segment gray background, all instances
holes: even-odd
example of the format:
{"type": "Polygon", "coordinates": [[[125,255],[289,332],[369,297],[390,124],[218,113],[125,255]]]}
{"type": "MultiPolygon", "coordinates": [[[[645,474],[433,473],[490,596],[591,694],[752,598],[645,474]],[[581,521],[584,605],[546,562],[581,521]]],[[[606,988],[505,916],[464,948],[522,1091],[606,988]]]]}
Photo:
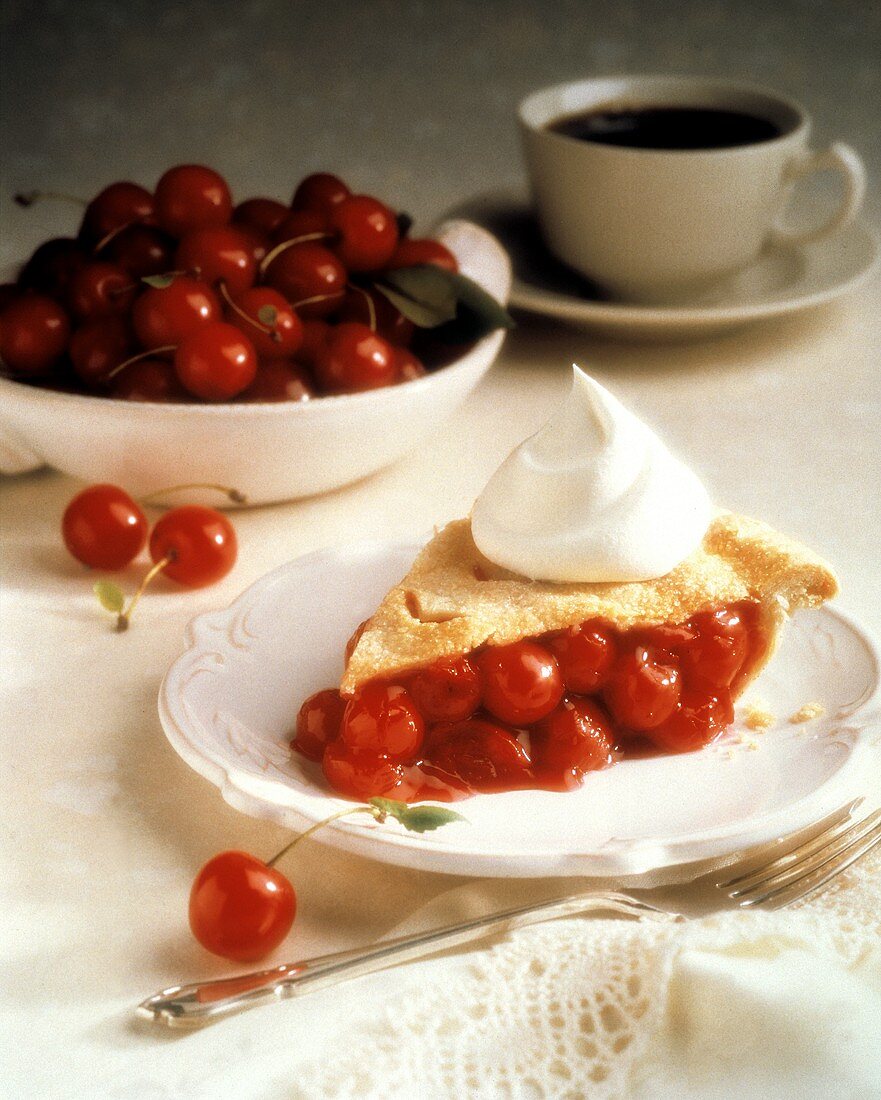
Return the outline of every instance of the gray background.
{"type": "MultiPolygon", "coordinates": [[[[771,84],[802,101],[814,115],[817,137],[846,139],[862,152],[874,181],[881,175],[881,129],[875,104],[881,104],[881,4],[874,0],[749,0],[745,2],[634,0],[440,2],[248,0],[178,3],[142,0],[3,0],[1,259],[12,262],[47,233],[73,228],[77,214],[59,205],[20,212],[5,197],[17,189],[43,187],[90,195],[115,178],[131,178],[150,186],[167,166],[184,160],[210,163],[227,175],[238,199],[255,192],[287,198],[299,177],[322,167],[340,172],[356,190],[372,191],[426,223],[457,201],[491,186],[518,184],[522,178],[513,113],[518,100],[532,89],[565,79],[638,70],[722,74],[771,84]]],[[[868,208],[877,216],[879,188],[873,183],[868,208]]]]}

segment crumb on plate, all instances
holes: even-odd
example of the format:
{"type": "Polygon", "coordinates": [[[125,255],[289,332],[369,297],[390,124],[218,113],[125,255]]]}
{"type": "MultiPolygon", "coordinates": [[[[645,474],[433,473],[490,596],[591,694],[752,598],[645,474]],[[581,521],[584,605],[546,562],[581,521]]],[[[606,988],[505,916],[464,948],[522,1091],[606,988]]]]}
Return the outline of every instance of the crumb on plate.
{"type": "Polygon", "coordinates": [[[754,702],[746,705],[744,709],[744,723],[747,728],[754,731],[759,732],[766,730],[774,724],[775,719],[773,715],[764,703],[754,702]]]}
{"type": "Polygon", "coordinates": [[[804,705],[789,718],[790,724],[799,724],[808,722],[816,719],[825,713],[825,708],[820,702],[812,702],[804,705]]]}

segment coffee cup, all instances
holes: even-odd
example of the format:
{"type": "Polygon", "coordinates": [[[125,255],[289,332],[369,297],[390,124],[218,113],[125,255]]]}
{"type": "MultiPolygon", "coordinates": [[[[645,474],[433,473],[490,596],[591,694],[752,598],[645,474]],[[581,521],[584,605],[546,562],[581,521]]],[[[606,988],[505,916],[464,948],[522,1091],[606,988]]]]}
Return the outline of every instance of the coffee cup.
{"type": "Polygon", "coordinates": [[[866,172],[857,153],[840,142],[819,150],[809,147],[811,119],[800,105],[778,93],[738,82],[698,77],[622,76],[567,83],[533,93],[519,105],[519,124],[536,213],[547,247],[566,264],[624,301],[655,303],[683,300],[751,263],[768,244],[804,245],[834,232],[856,217],[865,194],[866,172]],[[798,232],[779,224],[795,184],[814,173],[832,169],[842,174],[843,189],[836,209],[824,223],[798,232]]]}

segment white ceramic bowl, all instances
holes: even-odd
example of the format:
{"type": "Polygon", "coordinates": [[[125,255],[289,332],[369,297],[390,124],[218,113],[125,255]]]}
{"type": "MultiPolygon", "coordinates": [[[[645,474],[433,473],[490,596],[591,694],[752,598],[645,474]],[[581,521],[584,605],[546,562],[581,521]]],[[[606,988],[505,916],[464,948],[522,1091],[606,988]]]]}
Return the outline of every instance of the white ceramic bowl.
{"type": "MultiPolygon", "coordinates": [[[[294,499],[335,489],[389,465],[420,444],[462,403],[495,359],[504,340],[504,330],[486,336],[461,358],[420,380],[364,393],[324,397],[306,403],[225,404],[163,404],[130,402],[52,391],[0,378],[0,473],[20,473],[49,465],[83,480],[118,482],[137,497],[162,487],[194,482],[218,482],[236,487],[254,504],[294,499]]],[[[501,302],[507,302],[511,279],[510,259],[495,238],[471,222],[454,220],[443,223],[434,234],[455,254],[461,270],[501,302]]],[[[204,502],[217,507],[217,493],[208,493],[204,502]]],[[[188,499],[199,500],[198,491],[188,499]]]]}

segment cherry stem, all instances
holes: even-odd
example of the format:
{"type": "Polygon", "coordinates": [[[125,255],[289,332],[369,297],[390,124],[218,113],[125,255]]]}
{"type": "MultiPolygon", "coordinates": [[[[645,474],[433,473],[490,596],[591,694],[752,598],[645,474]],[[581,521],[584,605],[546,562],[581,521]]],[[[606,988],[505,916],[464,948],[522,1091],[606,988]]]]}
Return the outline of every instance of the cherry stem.
{"type": "Polygon", "coordinates": [[[230,295],[225,282],[221,281],[219,284],[219,289],[222,297],[232,311],[243,320],[261,332],[267,335],[276,342],[281,342],[282,337],[275,327],[265,325],[258,319],[254,318],[237,305],[230,295]]]}
{"type": "Polygon", "coordinates": [[[166,566],[175,560],[176,555],[172,550],[151,568],[145,576],[131,600],[127,608],[118,614],[116,626],[117,632],[125,632],[128,628],[131,615],[140,599],[151,582],[166,566]]]}
{"type": "Polygon", "coordinates": [[[367,304],[369,327],[373,333],[377,333],[377,318],[375,305],[371,295],[363,288],[352,283],[348,283],[349,289],[354,290],[363,295],[367,304]]]}
{"type": "Polygon", "coordinates": [[[35,190],[28,192],[14,194],[13,201],[20,206],[27,208],[42,200],[57,200],[72,203],[84,208],[88,205],[87,201],[80,197],[60,192],[35,190]]]}
{"type": "Polygon", "coordinates": [[[318,240],[327,240],[333,238],[333,234],[327,232],[321,231],[301,235],[297,237],[281,242],[268,252],[259,264],[259,272],[261,276],[265,274],[269,266],[276,257],[289,248],[298,244],[318,240]]]}
{"type": "Polygon", "coordinates": [[[141,288],[139,282],[118,287],[112,287],[107,291],[108,297],[115,299],[141,288]]]}
{"type": "Polygon", "coordinates": [[[160,497],[176,492],[197,489],[206,489],[215,490],[227,496],[230,501],[239,504],[247,504],[248,497],[239,490],[216,483],[199,482],[181,484],[154,491],[140,498],[141,502],[148,504],[160,497]]]}
{"type": "Polygon", "coordinates": [[[379,818],[381,811],[375,806],[357,806],[342,810],[318,822],[302,833],[297,836],[266,863],[267,866],[273,866],[294,847],[303,840],[330,823],[344,817],[360,813],[369,813],[375,818],[379,818]]]}
{"type": "Polygon", "coordinates": [[[130,358],[117,366],[105,375],[103,381],[108,382],[123,370],[136,362],[170,352],[176,351],[176,345],[168,345],[142,352],[130,358]]]}
{"type": "Polygon", "coordinates": [[[98,254],[117,236],[132,225],[138,224],[137,220],[118,226],[109,232],[94,246],[93,253],[98,254]]]}
{"type": "Polygon", "coordinates": [[[335,293],[316,295],[291,303],[291,308],[296,309],[306,305],[339,298],[342,296],[340,291],[335,293]]]}

